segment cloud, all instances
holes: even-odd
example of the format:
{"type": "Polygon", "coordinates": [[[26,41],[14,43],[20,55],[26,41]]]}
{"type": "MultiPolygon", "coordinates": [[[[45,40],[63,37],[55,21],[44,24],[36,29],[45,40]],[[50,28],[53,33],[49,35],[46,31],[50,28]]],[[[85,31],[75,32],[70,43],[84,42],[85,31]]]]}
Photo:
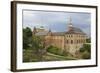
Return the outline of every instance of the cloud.
{"type": "Polygon", "coordinates": [[[30,27],[31,29],[35,26],[38,27],[43,26],[47,29],[51,29],[53,31],[63,31],[67,30],[68,22],[70,16],[72,19],[72,21],[73,25],[80,28],[88,34],[90,34],[91,20],[91,18],[90,13],[81,13],[67,12],[57,12],[43,11],[23,11],[23,27],[25,28],[26,27],[30,27]]]}

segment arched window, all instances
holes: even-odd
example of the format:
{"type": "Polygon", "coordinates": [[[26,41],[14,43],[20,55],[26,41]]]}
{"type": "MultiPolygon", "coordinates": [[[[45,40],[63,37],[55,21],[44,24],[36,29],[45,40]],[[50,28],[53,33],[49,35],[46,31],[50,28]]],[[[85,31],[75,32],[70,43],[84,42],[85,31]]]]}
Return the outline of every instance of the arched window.
{"type": "Polygon", "coordinates": [[[71,44],[73,44],[73,40],[71,40],[71,44]]]}

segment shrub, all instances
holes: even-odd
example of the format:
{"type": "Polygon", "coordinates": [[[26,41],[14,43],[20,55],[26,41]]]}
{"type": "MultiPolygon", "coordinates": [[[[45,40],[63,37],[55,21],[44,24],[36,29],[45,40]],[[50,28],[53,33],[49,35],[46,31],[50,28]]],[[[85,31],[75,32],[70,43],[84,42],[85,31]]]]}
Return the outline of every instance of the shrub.
{"type": "Polygon", "coordinates": [[[90,59],[90,57],[91,57],[89,52],[86,51],[82,53],[82,58],[85,59],[90,59]]]}
{"type": "Polygon", "coordinates": [[[91,45],[89,44],[84,44],[82,48],[80,48],[80,52],[85,52],[83,51],[91,52],[91,45]]]}
{"type": "Polygon", "coordinates": [[[61,49],[57,47],[53,46],[49,46],[47,50],[48,52],[59,55],[61,54],[61,49]]]}
{"type": "Polygon", "coordinates": [[[87,39],[86,40],[87,43],[91,43],[91,38],[89,38],[87,39]]]}

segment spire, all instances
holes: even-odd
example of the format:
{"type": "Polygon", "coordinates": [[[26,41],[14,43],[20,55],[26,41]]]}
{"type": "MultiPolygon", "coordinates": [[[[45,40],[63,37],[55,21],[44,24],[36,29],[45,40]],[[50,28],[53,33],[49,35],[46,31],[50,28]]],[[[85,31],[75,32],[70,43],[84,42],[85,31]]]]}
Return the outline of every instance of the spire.
{"type": "Polygon", "coordinates": [[[73,26],[72,23],[72,19],[70,15],[68,22],[68,30],[71,30],[73,26]]]}
{"type": "Polygon", "coordinates": [[[71,25],[72,27],[72,20],[70,15],[68,23],[70,27],[71,25]]]}

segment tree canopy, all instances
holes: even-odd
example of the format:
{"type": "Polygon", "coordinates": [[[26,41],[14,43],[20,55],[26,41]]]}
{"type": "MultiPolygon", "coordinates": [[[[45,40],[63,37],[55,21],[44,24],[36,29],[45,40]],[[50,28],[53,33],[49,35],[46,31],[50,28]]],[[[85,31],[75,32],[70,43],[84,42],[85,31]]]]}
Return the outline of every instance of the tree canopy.
{"type": "Polygon", "coordinates": [[[30,47],[32,38],[32,32],[30,28],[28,27],[27,27],[23,29],[23,48],[26,49],[30,47]]]}

